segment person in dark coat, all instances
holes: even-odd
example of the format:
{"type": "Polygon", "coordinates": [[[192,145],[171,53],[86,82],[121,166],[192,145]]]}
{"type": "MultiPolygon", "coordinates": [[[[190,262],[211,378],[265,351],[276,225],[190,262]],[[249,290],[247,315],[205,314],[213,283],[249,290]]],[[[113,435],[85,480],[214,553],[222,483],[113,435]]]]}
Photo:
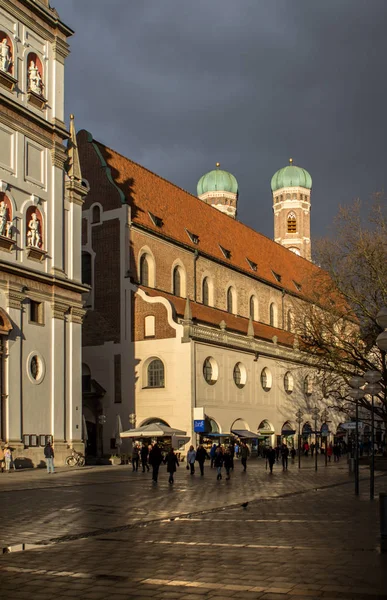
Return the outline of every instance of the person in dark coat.
{"type": "Polygon", "coordinates": [[[159,468],[163,460],[163,457],[160,448],[156,442],[153,446],[149,454],[149,462],[152,467],[152,482],[157,483],[159,468]]]}
{"type": "Polygon", "coordinates": [[[215,459],[217,447],[216,444],[213,444],[210,451],[211,467],[212,469],[214,466],[215,459]]]}
{"type": "Polygon", "coordinates": [[[231,470],[234,470],[234,464],[235,448],[235,444],[232,442],[229,446],[229,450],[231,458],[231,470]]]}
{"type": "Polygon", "coordinates": [[[149,473],[148,456],[148,445],[145,443],[143,443],[140,453],[142,466],[142,472],[146,472],[145,471],[146,468],[149,473]]]}
{"type": "Polygon", "coordinates": [[[271,475],[273,472],[273,465],[275,464],[276,460],[276,450],[274,449],[270,446],[270,447],[267,453],[267,458],[269,465],[271,475]]]}
{"type": "Polygon", "coordinates": [[[247,442],[242,442],[240,452],[241,457],[241,461],[243,468],[243,472],[246,472],[247,464],[247,460],[250,453],[249,449],[246,443],[247,442]]]}
{"type": "Polygon", "coordinates": [[[54,470],[54,451],[50,441],[49,443],[49,440],[44,448],[44,455],[46,459],[47,468],[47,472],[48,474],[56,472],[54,470]]]}
{"type": "Polygon", "coordinates": [[[179,466],[178,458],[177,457],[175,453],[173,448],[171,448],[171,449],[166,456],[165,461],[167,465],[167,471],[169,474],[169,484],[173,484],[174,482],[174,478],[173,476],[176,471],[176,467],[179,466]]]}
{"type": "Polygon", "coordinates": [[[223,457],[224,461],[224,465],[226,472],[226,480],[230,480],[230,471],[232,468],[232,457],[231,452],[229,447],[225,452],[223,457]]]}
{"type": "Polygon", "coordinates": [[[206,458],[210,460],[210,457],[205,449],[202,444],[200,444],[197,449],[196,454],[196,461],[198,462],[201,476],[205,475],[204,474],[204,463],[206,458]]]}
{"type": "Polygon", "coordinates": [[[221,480],[222,478],[222,469],[224,462],[223,448],[220,445],[216,450],[215,458],[214,461],[214,465],[217,470],[217,480],[221,480]]]}
{"type": "Polygon", "coordinates": [[[282,444],[281,449],[282,464],[283,468],[284,471],[288,469],[288,462],[289,450],[286,444],[282,444]]]}

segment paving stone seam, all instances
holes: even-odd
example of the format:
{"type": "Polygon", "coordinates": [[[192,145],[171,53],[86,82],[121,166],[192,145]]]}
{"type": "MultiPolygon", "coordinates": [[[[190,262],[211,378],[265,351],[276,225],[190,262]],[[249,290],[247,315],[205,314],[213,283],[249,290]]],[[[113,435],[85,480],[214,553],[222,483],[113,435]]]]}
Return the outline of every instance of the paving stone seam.
{"type": "MultiPolygon", "coordinates": [[[[83,533],[73,534],[27,543],[31,546],[45,546],[95,537],[142,527],[169,521],[174,521],[183,518],[188,519],[196,516],[213,514],[225,510],[233,510],[242,508],[240,502],[224,506],[220,506],[193,512],[176,514],[167,518],[161,517],[155,519],[139,520],[123,525],[110,528],[102,528],[83,533]]],[[[303,489],[282,494],[263,498],[254,498],[248,502],[252,504],[278,500],[308,494],[312,494],[317,491],[353,484],[353,479],[346,481],[341,481],[320,486],[313,488],[303,489]]],[[[7,554],[10,548],[7,545],[0,550],[0,553],[7,554]]],[[[383,473],[376,476],[378,478],[387,477],[387,473],[383,473]]],[[[24,545],[21,541],[18,545],[16,542],[13,546],[24,545]]],[[[359,481],[364,481],[367,479],[362,479],[359,481]]]]}
{"type": "MultiPolygon", "coordinates": [[[[41,569],[37,570],[32,568],[5,566],[0,566],[0,571],[12,573],[27,574],[38,574],[50,577],[67,577],[73,579],[83,579],[99,581],[104,580],[114,582],[123,582],[154,586],[170,586],[186,588],[193,588],[223,589],[228,591],[278,593],[286,595],[290,594],[303,596],[307,591],[316,595],[316,586],[306,584],[302,585],[288,582],[281,587],[273,585],[265,586],[230,584],[217,583],[202,581],[193,581],[177,579],[146,578],[142,579],[129,577],[124,575],[116,575],[101,573],[87,573],[81,572],[59,571],[41,569]]],[[[382,593],[376,588],[374,590],[368,589],[354,589],[353,587],[343,586],[321,585],[317,593],[325,595],[328,592],[336,592],[362,598],[366,597],[372,599],[387,600],[387,596],[382,593]]]]}

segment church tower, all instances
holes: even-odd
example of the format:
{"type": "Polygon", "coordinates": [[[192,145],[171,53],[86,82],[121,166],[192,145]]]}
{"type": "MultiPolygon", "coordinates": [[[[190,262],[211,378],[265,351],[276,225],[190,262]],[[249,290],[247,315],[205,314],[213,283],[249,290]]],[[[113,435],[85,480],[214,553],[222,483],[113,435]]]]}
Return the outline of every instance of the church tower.
{"type": "Polygon", "coordinates": [[[81,282],[81,216],[83,200],[87,190],[82,182],[73,120],[68,133],[64,115],[64,64],[69,51],[67,39],[73,32],[60,19],[55,9],[51,8],[48,0],[1,0],[0,15],[0,338],[0,441],[9,443],[14,450],[14,458],[31,466],[39,464],[42,457],[42,448],[49,439],[54,441],[56,462],[60,465],[68,452],[68,444],[82,450],[81,344],[82,310],[82,293],[86,291],[81,282]],[[69,138],[67,151],[63,142],[69,138]]]}
{"type": "Polygon", "coordinates": [[[289,159],[289,165],[281,169],[274,174],[271,181],[271,186],[273,197],[274,223],[274,240],[295,253],[311,261],[310,216],[310,198],[312,186],[312,178],[306,170],[293,164],[293,160],[289,159]]]}
{"type": "Polygon", "coordinates": [[[209,172],[201,177],[197,185],[197,194],[200,199],[208,204],[210,204],[222,212],[236,219],[237,212],[238,190],[238,183],[235,177],[230,173],[220,169],[220,163],[216,163],[216,169],[209,172]]]}

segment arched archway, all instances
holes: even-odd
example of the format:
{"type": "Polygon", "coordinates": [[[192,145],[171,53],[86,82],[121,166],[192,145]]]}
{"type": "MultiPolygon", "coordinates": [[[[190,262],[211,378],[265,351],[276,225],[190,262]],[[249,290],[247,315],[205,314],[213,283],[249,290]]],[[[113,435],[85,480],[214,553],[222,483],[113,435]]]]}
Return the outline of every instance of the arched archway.
{"type": "Polygon", "coordinates": [[[155,424],[159,424],[165,426],[170,427],[169,423],[162,419],[157,417],[152,417],[147,419],[146,419],[142,422],[140,426],[142,427],[143,426],[155,424]]]}
{"type": "Polygon", "coordinates": [[[235,430],[250,430],[250,428],[247,422],[242,418],[236,418],[232,423],[230,429],[230,431],[235,430]]]}

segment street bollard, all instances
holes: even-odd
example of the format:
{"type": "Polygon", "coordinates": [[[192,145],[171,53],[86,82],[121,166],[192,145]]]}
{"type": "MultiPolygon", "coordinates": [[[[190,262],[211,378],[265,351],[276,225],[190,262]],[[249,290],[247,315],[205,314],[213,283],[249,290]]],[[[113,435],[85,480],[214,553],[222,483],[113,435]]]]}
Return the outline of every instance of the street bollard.
{"type": "Polygon", "coordinates": [[[382,553],[387,552],[387,493],[379,493],[380,527],[380,550],[382,553]]]}

